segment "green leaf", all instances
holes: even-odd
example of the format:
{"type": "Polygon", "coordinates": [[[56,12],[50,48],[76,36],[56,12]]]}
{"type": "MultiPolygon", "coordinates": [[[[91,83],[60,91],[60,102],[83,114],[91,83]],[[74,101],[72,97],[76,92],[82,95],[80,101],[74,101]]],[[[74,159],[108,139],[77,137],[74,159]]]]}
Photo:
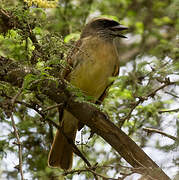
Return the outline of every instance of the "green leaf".
{"type": "Polygon", "coordinates": [[[143,22],[136,22],[136,25],[135,23],[137,33],[142,34],[143,34],[144,30],[144,26],[143,22]]]}
{"type": "Polygon", "coordinates": [[[28,89],[31,83],[39,78],[38,77],[38,76],[31,74],[27,74],[24,78],[24,84],[23,85],[24,89],[28,89]]]}
{"type": "Polygon", "coordinates": [[[75,41],[79,39],[80,37],[80,33],[72,33],[68,35],[64,38],[64,42],[67,43],[72,40],[75,41]]]}

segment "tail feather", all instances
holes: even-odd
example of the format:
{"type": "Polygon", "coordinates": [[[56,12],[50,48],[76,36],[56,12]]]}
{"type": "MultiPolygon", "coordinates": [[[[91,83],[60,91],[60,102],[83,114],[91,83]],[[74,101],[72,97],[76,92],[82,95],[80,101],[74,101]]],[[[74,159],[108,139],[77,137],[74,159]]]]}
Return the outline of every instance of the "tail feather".
{"type": "Polygon", "coordinates": [[[48,163],[50,167],[58,167],[66,170],[71,168],[72,166],[72,161],[73,155],[71,143],[70,145],[67,140],[62,133],[58,130],[55,137],[54,142],[53,142],[51,150],[49,154],[48,163]]]}
{"type": "MultiPolygon", "coordinates": [[[[73,153],[72,146],[60,130],[57,130],[57,132],[54,139],[49,155],[48,160],[48,165],[51,167],[56,167],[61,168],[66,170],[71,169],[73,160],[73,153]]],[[[64,111],[64,113],[62,123],[62,128],[65,134],[68,138],[74,142],[76,135],[77,128],[78,124],[78,120],[70,113],[66,111],[64,111]]]]}

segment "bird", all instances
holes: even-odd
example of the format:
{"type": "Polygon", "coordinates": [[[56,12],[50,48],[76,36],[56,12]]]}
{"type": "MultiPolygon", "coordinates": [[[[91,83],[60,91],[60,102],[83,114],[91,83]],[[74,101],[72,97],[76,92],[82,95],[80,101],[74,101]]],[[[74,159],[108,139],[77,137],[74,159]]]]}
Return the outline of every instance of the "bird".
{"type": "MultiPolygon", "coordinates": [[[[68,55],[67,62],[71,68],[67,68],[64,78],[68,81],[74,86],[78,88],[86,95],[92,97],[92,102],[94,103],[98,102],[103,99],[108,87],[110,84],[109,78],[113,76],[117,76],[119,72],[119,67],[120,59],[117,48],[116,38],[127,38],[120,32],[127,29],[129,29],[113,19],[101,17],[98,17],[93,19],[86,24],[81,33],[80,38],[76,43],[74,48],[68,55]]],[[[64,109],[62,114],[62,118],[60,124],[61,130],[57,130],[56,134],[51,147],[48,158],[48,167],[60,168],[64,170],[68,170],[72,168],[73,157],[73,153],[72,146],[64,135],[65,134],[71,141],[75,142],[76,133],[79,128],[80,124],[78,119],[74,117],[71,113],[64,109]],[[60,131],[63,130],[63,133],[60,131]]]]}

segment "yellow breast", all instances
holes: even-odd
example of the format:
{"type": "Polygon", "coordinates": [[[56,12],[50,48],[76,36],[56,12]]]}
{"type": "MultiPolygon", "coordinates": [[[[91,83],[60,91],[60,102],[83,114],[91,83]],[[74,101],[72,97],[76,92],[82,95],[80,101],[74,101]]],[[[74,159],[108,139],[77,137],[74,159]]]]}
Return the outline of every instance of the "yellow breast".
{"type": "Polygon", "coordinates": [[[70,74],[70,82],[75,86],[81,89],[85,94],[93,97],[97,100],[102,94],[109,83],[109,79],[113,74],[115,70],[116,66],[118,66],[118,56],[116,52],[115,46],[111,43],[108,43],[103,40],[95,38],[90,38],[88,37],[83,39],[82,44],[79,48],[78,52],[75,56],[74,62],[77,64],[70,74]]]}

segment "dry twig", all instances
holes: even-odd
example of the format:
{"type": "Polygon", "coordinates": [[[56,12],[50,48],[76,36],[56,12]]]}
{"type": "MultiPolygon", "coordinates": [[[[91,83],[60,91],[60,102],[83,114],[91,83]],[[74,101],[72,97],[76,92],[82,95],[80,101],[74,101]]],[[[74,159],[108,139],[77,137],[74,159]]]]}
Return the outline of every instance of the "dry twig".
{"type": "Polygon", "coordinates": [[[175,141],[179,140],[179,138],[173,136],[161,131],[157,129],[149,128],[144,127],[144,128],[142,129],[148,133],[157,133],[165,136],[175,141]]]}
{"type": "Polygon", "coordinates": [[[13,143],[16,144],[18,147],[19,165],[17,166],[21,176],[21,180],[24,180],[23,170],[22,165],[23,165],[22,154],[22,146],[21,144],[19,135],[18,130],[15,124],[14,117],[12,111],[13,113],[14,105],[16,100],[20,95],[22,91],[22,87],[19,92],[12,98],[11,102],[12,106],[11,118],[12,124],[12,128],[13,126],[15,136],[17,140],[18,141],[13,143]]]}
{"type": "MultiPolygon", "coordinates": [[[[115,179],[117,178],[111,178],[105,177],[105,176],[100,174],[96,172],[95,171],[92,166],[91,168],[90,168],[81,169],[75,170],[67,171],[64,173],[62,174],[65,176],[69,174],[75,174],[75,173],[79,174],[83,172],[91,172],[92,174],[101,178],[104,180],[123,180],[120,178],[115,179]]],[[[94,168],[96,168],[95,166],[94,168]]]]}
{"type": "Polygon", "coordinates": [[[144,102],[145,100],[149,100],[147,99],[151,97],[152,98],[153,98],[159,90],[163,89],[168,86],[171,85],[173,85],[177,83],[175,82],[171,82],[169,78],[166,78],[164,82],[163,80],[162,83],[164,83],[163,85],[152,91],[152,92],[145,96],[139,97],[138,98],[138,99],[133,105],[130,110],[130,111],[127,116],[123,117],[125,118],[120,119],[119,123],[119,127],[123,127],[121,126],[123,125],[125,121],[130,119],[132,113],[139,104],[144,102]]]}
{"type": "MultiPolygon", "coordinates": [[[[53,126],[58,129],[62,131],[63,132],[63,131],[60,126],[53,121],[46,117],[46,114],[44,112],[50,109],[52,109],[58,107],[62,105],[62,103],[60,104],[55,105],[45,109],[46,110],[41,109],[43,110],[39,110],[39,108],[37,108],[35,104],[33,105],[26,103],[25,102],[16,100],[19,95],[15,98],[10,97],[4,94],[4,96],[5,96],[10,99],[12,99],[11,102],[13,101],[13,105],[14,104],[16,103],[25,105],[25,106],[34,110],[42,117],[43,121],[45,121],[53,126]]],[[[69,144],[71,144],[73,148],[74,153],[83,159],[83,161],[88,165],[86,166],[91,167],[91,164],[90,163],[86,158],[81,152],[75,144],[75,143],[69,140],[67,136],[63,133],[64,137],[65,136],[69,142],[69,144]]]]}

